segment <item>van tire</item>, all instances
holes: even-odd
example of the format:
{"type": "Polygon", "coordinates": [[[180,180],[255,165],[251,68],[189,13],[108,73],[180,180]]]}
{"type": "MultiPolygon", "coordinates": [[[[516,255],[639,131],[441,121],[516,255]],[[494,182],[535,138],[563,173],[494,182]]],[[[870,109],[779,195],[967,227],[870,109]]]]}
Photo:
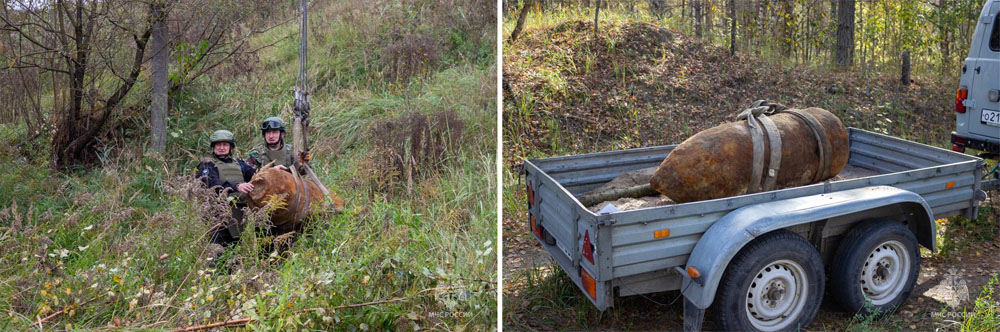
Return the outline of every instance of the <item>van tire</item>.
{"type": "Polygon", "coordinates": [[[806,327],[814,318],[821,304],[824,290],[824,268],[821,256],[811,244],[799,235],[787,230],[777,230],[760,236],[741,249],[725,270],[713,306],[719,330],[746,331],[772,331],[799,330],[806,327]]]}
{"type": "Polygon", "coordinates": [[[840,244],[835,255],[831,269],[831,286],[838,291],[830,293],[834,300],[848,312],[854,314],[882,316],[892,311],[906,300],[912,291],[920,270],[920,256],[916,238],[910,230],[899,222],[888,220],[874,220],[862,223],[852,229],[840,244]]]}

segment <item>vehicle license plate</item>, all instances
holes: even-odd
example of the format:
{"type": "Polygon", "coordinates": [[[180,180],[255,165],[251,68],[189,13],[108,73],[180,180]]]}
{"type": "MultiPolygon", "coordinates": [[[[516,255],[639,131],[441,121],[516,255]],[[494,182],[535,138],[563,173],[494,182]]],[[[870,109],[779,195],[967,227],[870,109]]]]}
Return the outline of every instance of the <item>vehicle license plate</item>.
{"type": "Polygon", "coordinates": [[[989,110],[983,109],[981,117],[981,122],[992,126],[996,126],[1000,127],[1000,111],[989,110]]]}

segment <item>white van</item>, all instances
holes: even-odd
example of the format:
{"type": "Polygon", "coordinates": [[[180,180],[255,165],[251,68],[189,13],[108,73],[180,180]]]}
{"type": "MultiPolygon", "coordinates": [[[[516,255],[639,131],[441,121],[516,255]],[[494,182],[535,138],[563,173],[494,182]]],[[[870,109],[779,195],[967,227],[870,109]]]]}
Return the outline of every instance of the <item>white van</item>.
{"type": "Polygon", "coordinates": [[[956,114],[956,130],[951,134],[952,150],[963,153],[967,147],[984,152],[979,157],[994,159],[1000,159],[1000,0],[987,0],[980,14],[968,55],[962,67],[962,74],[956,96],[955,110],[956,114]]]}

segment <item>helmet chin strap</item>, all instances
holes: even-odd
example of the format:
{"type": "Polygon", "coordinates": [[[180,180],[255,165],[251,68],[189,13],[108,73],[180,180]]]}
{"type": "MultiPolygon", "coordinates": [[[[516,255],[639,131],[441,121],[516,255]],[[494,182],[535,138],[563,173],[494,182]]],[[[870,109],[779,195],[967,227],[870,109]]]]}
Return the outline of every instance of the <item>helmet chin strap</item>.
{"type": "Polygon", "coordinates": [[[282,146],[283,144],[283,138],[279,138],[279,140],[275,143],[269,143],[265,142],[267,147],[270,149],[271,149],[282,146]]]}

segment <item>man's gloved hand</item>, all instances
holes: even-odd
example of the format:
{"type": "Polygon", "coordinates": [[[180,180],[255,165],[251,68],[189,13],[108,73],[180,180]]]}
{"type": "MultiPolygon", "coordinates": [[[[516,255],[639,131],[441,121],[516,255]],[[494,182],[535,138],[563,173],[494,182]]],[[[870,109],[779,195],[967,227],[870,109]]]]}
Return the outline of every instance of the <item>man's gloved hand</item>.
{"type": "Polygon", "coordinates": [[[302,163],[308,163],[311,159],[311,153],[307,151],[304,151],[300,153],[300,159],[302,163]]]}

